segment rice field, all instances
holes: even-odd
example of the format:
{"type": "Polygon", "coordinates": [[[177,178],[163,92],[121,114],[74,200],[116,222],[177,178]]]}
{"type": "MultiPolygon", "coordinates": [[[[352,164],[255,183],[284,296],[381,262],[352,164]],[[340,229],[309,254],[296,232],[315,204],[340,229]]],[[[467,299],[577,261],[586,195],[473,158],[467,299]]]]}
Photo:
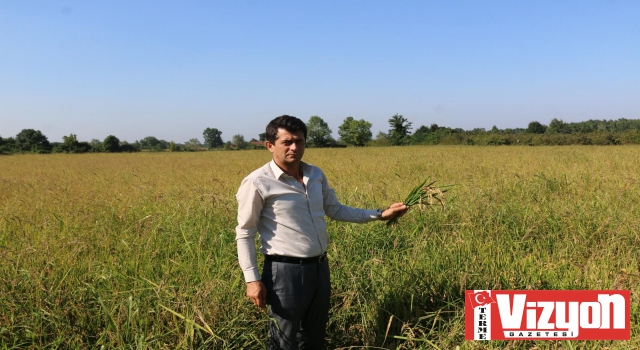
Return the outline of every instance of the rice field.
{"type": "MultiPolygon", "coordinates": [[[[304,161],[321,167],[344,204],[375,209],[403,199],[424,179],[438,180],[435,185],[458,184],[446,194],[446,212],[436,205],[420,211],[416,206],[394,226],[378,222],[362,225],[329,221],[332,242],[328,252],[334,286],[327,344],[332,348],[409,349],[530,349],[619,349],[640,348],[640,146],[481,147],[463,146],[408,147],[307,149],[304,161]],[[464,340],[464,291],[468,289],[631,289],[631,341],[563,341],[473,342],[464,340]]],[[[242,178],[271,159],[268,150],[225,152],[0,156],[0,348],[143,349],[262,349],[267,335],[267,315],[249,303],[236,257],[234,234],[236,210],[235,193],[242,178]]]]}

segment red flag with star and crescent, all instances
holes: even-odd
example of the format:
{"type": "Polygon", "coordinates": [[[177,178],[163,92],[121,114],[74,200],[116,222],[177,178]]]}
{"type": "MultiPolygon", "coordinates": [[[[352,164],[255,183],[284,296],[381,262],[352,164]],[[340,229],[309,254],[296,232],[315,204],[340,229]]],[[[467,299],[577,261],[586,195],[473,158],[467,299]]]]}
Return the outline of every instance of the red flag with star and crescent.
{"type": "Polygon", "coordinates": [[[496,302],[490,295],[488,291],[482,291],[471,294],[468,294],[472,308],[492,303],[496,303],[496,302]]]}

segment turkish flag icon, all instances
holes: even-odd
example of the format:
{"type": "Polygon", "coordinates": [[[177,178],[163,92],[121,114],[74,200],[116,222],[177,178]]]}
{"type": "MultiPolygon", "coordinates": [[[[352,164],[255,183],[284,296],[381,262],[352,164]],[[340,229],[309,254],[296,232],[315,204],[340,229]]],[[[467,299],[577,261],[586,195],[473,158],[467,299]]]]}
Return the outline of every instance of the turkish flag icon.
{"type": "Polygon", "coordinates": [[[471,294],[468,294],[472,308],[473,308],[496,302],[491,296],[490,296],[488,291],[482,291],[471,294]]]}

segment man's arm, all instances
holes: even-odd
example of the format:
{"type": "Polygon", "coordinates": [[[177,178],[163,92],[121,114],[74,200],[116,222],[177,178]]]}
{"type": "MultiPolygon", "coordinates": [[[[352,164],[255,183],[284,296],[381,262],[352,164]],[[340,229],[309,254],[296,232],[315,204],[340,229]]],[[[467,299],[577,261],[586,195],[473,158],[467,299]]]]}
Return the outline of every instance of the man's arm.
{"type": "Polygon", "coordinates": [[[266,297],[266,289],[261,281],[257,265],[257,257],[255,241],[259,219],[264,205],[264,201],[258,189],[250,179],[244,179],[240,187],[236,196],[238,203],[238,225],[236,228],[236,238],[239,264],[243,272],[245,280],[247,283],[247,295],[256,306],[265,307],[266,297]]]}

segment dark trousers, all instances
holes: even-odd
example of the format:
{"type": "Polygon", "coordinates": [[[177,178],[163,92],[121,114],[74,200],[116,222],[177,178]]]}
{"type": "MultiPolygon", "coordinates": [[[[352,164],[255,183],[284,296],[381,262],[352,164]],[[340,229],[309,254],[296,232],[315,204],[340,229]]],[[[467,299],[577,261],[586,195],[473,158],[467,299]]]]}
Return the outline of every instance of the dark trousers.
{"type": "Polygon", "coordinates": [[[270,306],[269,315],[271,319],[269,329],[270,337],[267,349],[298,349],[302,350],[315,349],[324,349],[324,341],[330,303],[330,275],[327,259],[321,263],[297,264],[279,262],[265,261],[262,276],[262,280],[267,290],[267,302],[270,306]]]}

